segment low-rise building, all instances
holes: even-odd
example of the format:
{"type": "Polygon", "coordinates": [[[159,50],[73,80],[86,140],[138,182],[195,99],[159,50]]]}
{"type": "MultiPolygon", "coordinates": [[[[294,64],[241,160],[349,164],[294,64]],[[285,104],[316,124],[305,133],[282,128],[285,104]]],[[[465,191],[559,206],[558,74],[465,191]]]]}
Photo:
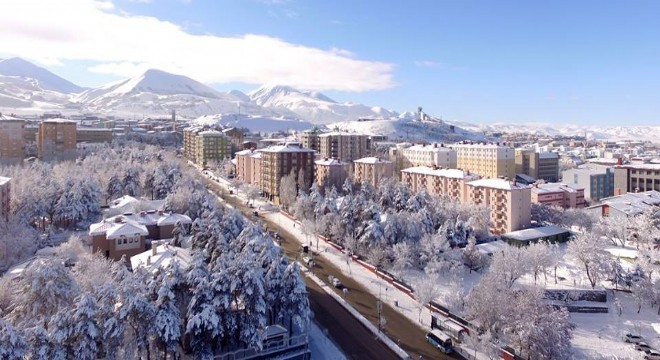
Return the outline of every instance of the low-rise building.
{"type": "MultiPolygon", "coordinates": [[[[628,193],[616,196],[601,199],[601,203],[587,208],[587,211],[597,216],[620,218],[623,222],[628,217],[638,215],[651,208],[660,206],[660,192],[653,190],[637,193],[628,193]]],[[[622,222],[622,227],[626,224],[622,222]]]]}
{"type": "Polygon", "coordinates": [[[584,208],[585,204],[584,195],[584,189],[576,186],[562,183],[534,183],[531,192],[531,199],[533,203],[542,204],[552,206],[556,206],[564,208],[584,208]]]}
{"type": "Polygon", "coordinates": [[[453,169],[441,169],[422,166],[405,169],[401,171],[401,181],[410,187],[414,193],[424,190],[432,195],[441,196],[446,196],[462,203],[468,201],[467,183],[471,181],[478,180],[479,176],[463,170],[453,169]]]}
{"type": "Polygon", "coordinates": [[[563,181],[564,183],[584,189],[584,198],[588,201],[598,201],[603,198],[613,196],[614,194],[614,173],[612,168],[598,167],[592,168],[582,168],[566,170],[562,174],[563,181]]]}
{"type": "Polygon", "coordinates": [[[360,183],[365,181],[376,187],[378,183],[381,179],[392,177],[394,168],[391,161],[382,159],[377,157],[368,157],[360,159],[354,161],[354,169],[353,174],[355,183],[360,183]]]}
{"type": "Polygon", "coordinates": [[[544,227],[539,227],[515,231],[504,234],[501,236],[502,240],[510,245],[518,246],[519,247],[524,246],[541,241],[552,243],[562,243],[568,241],[571,235],[570,231],[558,226],[546,226],[544,227]]]}
{"type": "Polygon", "coordinates": [[[638,164],[634,165],[625,165],[615,166],[614,171],[614,194],[617,195],[624,194],[630,192],[641,192],[653,190],[660,191],[660,164],[638,164]]]}
{"type": "Polygon", "coordinates": [[[141,266],[151,273],[153,273],[168,267],[173,262],[177,263],[181,269],[188,269],[192,263],[192,257],[190,253],[190,249],[173,246],[165,242],[161,243],[155,242],[152,245],[151,249],[130,257],[131,268],[134,270],[141,266]]]}
{"type": "Polygon", "coordinates": [[[0,217],[7,219],[10,211],[11,189],[11,178],[3,177],[0,176],[0,217]]]}
{"type": "Polygon", "coordinates": [[[501,234],[524,229],[529,228],[531,224],[531,186],[518,184],[514,182],[501,179],[482,179],[474,181],[468,183],[468,201],[473,204],[485,206],[490,209],[490,216],[491,232],[495,234],[501,234]]]}
{"type": "Polygon", "coordinates": [[[401,155],[404,160],[404,167],[410,167],[423,166],[455,169],[457,166],[457,151],[442,144],[433,143],[435,144],[424,144],[414,145],[400,150],[401,155]]]}
{"type": "Polygon", "coordinates": [[[139,254],[147,249],[147,240],[159,240],[172,238],[174,228],[177,222],[188,227],[192,222],[188,216],[152,210],[138,213],[127,213],[108,218],[99,223],[90,225],[89,235],[91,239],[93,252],[100,252],[108,258],[119,261],[123,255],[130,257],[139,254]]]}
{"type": "Polygon", "coordinates": [[[333,186],[337,189],[341,189],[348,175],[348,168],[351,164],[340,161],[342,160],[324,158],[324,159],[315,161],[315,181],[321,189],[325,188],[329,188],[333,186]]]}

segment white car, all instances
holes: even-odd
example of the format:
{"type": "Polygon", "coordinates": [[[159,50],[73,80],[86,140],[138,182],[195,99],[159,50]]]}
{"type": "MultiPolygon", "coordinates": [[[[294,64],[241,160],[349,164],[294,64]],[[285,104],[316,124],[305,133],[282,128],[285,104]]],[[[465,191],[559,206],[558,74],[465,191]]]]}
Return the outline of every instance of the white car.
{"type": "Polygon", "coordinates": [[[647,352],[651,350],[653,350],[647,343],[643,342],[638,342],[635,348],[638,351],[642,351],[647,352]]]}
{"type": "Polygon", "coordinates": [[[660,352],[659,352],[655,350],[650,350],[649,353],[648,351],[644,357],[645,360],[660,360],[660,352]]]}
{"type": "Polygon", "coordinates": [[[637,344],[644,341],[644,338],[638,335],[626,334],[624,338],[625,342],[636,344],[637,344]]]}
{"type": "Polygon", "coordinates": [[[302,256],[303,263],[310,267],[312,267],[314,266],[314,262],[310,257],[304,256],[303,258],[302,256]]]}

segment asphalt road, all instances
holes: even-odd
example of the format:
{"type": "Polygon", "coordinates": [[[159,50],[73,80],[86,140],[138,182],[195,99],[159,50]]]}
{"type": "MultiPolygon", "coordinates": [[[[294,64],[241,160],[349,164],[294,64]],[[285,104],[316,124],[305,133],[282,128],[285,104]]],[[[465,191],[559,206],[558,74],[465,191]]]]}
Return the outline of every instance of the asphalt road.
{"type": "MultiPolygon", "coordinates": [[[[306,278],[307,289],[309,293],[311,307],[315,314],[315,318],[320,325],[328,330],[330,335],[349,358],[356,359],[395,359],[399,358],[390,349],[381,342],[375,339],[374,335],[368,330],[339,304],[314,283],[306,278]]],[[[425,332],[403,315],[393,309],[390,304],[391,300],[386,301],[384,294],[381,316],[387,320],[382,330],[415,360],[419,359],[420,355],[425,359],[463,359],[459,354],[444,355],[425,340],[425,332]]],[[[328,275],[332,275],[340,279],[343,285],[349,289],[348,295],[344,295],[338,288],[336,292],[343,297],[359,312],[375,325],[378,326],[377,298],[367,291],[358,283],[351,278],[343,275],[341,271],[332,264],[321,257],[315,257],[314,273],[324,282],[328,283],[328,275]]],[[[235,196],[228,195],[221,186],[212,181],[208,180],[211,188],[219,194],[230,204],[242,212],[245,216],[254,221],[265,223],[270,230],[277,229],[283,240],[280,246],[290,258],[295,260],[300,258],[300,244],[295,237],[279,226],[261,216],[254,217],[253,213],[254,209],[246,207],[243,201],[235,196]]],[[[360,266],[355,262],[350,266],[360,266]]]]}

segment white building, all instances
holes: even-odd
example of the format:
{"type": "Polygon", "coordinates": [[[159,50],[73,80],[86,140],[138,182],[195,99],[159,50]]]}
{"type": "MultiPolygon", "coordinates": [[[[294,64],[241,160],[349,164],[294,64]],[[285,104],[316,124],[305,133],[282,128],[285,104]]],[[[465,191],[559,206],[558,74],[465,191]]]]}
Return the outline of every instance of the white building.
{"type": "Polygon", "coordinates": [[[448,168],[453,169],[457,167],[457,151],[448,147],[443,144],[439,144],[435,143],[426,145],[422,144],[416,145],[401,149],[401,155],[404,159],[404,167],[422,166],[448,168]]]}

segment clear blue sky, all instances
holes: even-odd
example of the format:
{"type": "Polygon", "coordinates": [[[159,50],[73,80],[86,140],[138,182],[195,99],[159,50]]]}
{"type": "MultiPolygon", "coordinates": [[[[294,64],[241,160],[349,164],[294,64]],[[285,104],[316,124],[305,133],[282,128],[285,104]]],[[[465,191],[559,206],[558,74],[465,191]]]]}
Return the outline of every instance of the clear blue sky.
{"type": "MultiPolygon", "coordinates": [[[[429,113],[443,118],[482,123],[505,122],[549,122],[608,125],[639,124],[660,125],[660,1],[460,1],[429,0],[419,1],[357,0],[308,1],[298,0],[194,0],[188,1],[166,0],[136,1],[114,0],[115,11],[152,17],[180,25],[186,33],[227,37],[240,37],[246,34],[264,35],[277,38],[287,43],[326,51],[335,48],[349,51],[352,59],[386,64],[390,83],[356,91],[328,90],[322,91],[339,101],[354,101],[404,111],[414,111],[419,104],[429,113]]],[[[60,59],[60,66],[48,66],[55,72],[85,86],[95,86],[121,77],[111,73],[90,72],[86,70],[99,62],[92,59],[60,59]]],[[[252,79],[249,84],[239,81],[213,84],[217,89],[226,90],[234,88],[247,91],[257,87],[252,79]]],[[[265,77],[262,82],[273,82],[265,77]]],[[[219,55],[231,57],[232,53],[219,55]]]]}

